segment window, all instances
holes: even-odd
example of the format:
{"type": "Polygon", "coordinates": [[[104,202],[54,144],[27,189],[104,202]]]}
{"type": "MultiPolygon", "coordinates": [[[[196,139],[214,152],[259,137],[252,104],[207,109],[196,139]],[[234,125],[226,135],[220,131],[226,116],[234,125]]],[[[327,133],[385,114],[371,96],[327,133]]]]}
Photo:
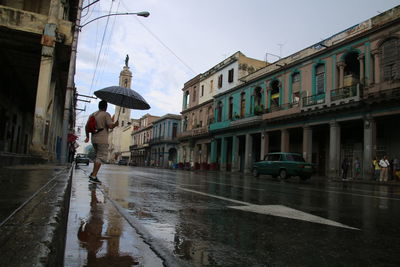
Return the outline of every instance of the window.
{"type": "Polygon", "coordinates": [[[233,118],[233,97],[230,97],[229,100],[229,112],[228,116],[230,120],[233,118]]]}
{"type": "Polygon", "coordinates": [[[189,102],[189,97],[190,99],[189,95],[189,91],[185,91],[184,94],[183,104],[183,108],[186,108],[184,109],[188,108],[189,102]]]}
{"type": "Polygon", "coordinates": [[[273,80],[270,85],[271,89],[271,100],[270,104],[271,108],[275,108],[280,106],[280,84],[279,80],[273,80]]]}
{"type": "Polygon", "coordinates": [[[320,64],[316,66],[316,93],[317,95],[324,94],[325,90],[324,78],[325,74],[325,68],[324,64],[320,64]]]}
{"type": "Polygon", "coordinates": [[[202,85],[201,88],[201,96],[204,96],[204,85],[202,85]]]}
{"type": "Polygon", "coordinates": [[[195,102],[196,96],[196,92],[195,88],[196,88],[195,86],[193,91],[192,98],[192,102],[195,102]]]}
{"type": "Polygon", "coordinates": [[[219,101],[217,107],[217,121],[220,122],[222,121],[222,110],[223,106],[221,101],[219,101]]]}
{"type": "Polygon", "coordinates": [[[228,82],[231,83],[234,81],[234,69],[233,68],[229,70],[228,73],[228,82]]]}
{"type": "Polygon", "coordinates": [[[292,74],[292,103],[298,103],[300,98],[300,73],[298,72],[296,72],[292,74]]]}
{"type": "Polygon", "coordinates": [[[210,92],[214,91],[213,90],[214,84],[214,80],[211,80],[210,83],[210,92]]]}
{"type": "Polygon", "coordinates": [[[281,159],[281,155],[279,154],[271,154],[267,156],[267,161],[280,161],[281,159]]]}
{"type": "Polygon", "coordinates": [[[222,74],[218,76],[218,88],[221,88],[223,83],[223,75],[222,74]]]}
{"type": "Polygon", "coordinates": [[[124,121],[121,122],[121,127],[124,127],[124,121]]]}
{"type": "Polygon", "coordinates": [[[172,130],[172,138],[176,138],[177,136],[177,123],[173,123],[172,130]]]}
{"type": "Polygon", "coordinates": [[[241,93],[240,100],[240,117],[243,118],[245,117],[245,108],[246,102],[245,97],[245,93],[243,93],[245,92],[241,93]]]}
{"type": "Polygon", "coordinates": [[[393,38],[384,42],[381,47],[382,53],[381,63],[383,72],[383,80],[388,80],[399,79],[400,77],[400,62],[399,64],[400,58],[400,43],[398,39],[397,38],[393,38]]]}

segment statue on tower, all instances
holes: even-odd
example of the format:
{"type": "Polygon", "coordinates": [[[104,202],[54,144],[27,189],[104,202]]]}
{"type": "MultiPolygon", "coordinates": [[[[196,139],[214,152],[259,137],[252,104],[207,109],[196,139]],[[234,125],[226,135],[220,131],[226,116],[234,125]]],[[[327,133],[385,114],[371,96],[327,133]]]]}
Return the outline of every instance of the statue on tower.
{"type": "Polygon", "coordinates": [[[128,67],[129,60],[129,56],[127,53],[125,60],[125,66],[128,67]]]}

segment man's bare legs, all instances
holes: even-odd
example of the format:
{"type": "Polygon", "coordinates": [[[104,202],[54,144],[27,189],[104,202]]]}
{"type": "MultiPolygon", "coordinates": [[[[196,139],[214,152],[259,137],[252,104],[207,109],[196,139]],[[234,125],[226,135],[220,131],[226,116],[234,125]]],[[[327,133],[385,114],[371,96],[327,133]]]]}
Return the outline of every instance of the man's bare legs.
{"type": "Polygon", "coordinates": [[[92,174],[93,177],[97,177],[97,174],[100,168],[101,164],[101,162],[95,161],[94,164],[92,174]]]}

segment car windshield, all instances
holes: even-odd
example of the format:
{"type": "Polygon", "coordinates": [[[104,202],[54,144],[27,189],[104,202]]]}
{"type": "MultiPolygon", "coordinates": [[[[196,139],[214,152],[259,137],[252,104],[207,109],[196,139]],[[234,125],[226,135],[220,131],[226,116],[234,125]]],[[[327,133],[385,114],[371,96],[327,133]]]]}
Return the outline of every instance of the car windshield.
{"type": "Polygon", "coordinates": [[[86,155],[84,154],[77,154],[77,157],[86,157],[86,155]]]}
{"type": "Polygon", "coordinates": [[[305,161],[301,155],[291,154],[287,154],[286,157],[288,161],[304,162],[305,162],[305,161]]]}
{"type": "Polygon", "coordinates": [[[267,160],[270,161],[280,161],[280,159],[281,155],[279,154],[271,154],[267,156],[267,160]]]}

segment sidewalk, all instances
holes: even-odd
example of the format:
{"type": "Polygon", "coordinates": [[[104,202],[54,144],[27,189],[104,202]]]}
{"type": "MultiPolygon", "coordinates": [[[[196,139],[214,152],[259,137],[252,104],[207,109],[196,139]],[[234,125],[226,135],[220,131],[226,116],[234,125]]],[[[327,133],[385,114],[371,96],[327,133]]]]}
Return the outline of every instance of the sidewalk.
{"type": "MultiPolygon", "coordinates": [[[[163,262],[143,240],[132,225],[126,219],[115,206],[112,200],[109,199],[108,192],[108,188],[104,179],[104,185],[97,185],[89,183],[88,172],[76,167],[73,171],[72,188],[66,242],[64,266],[147,266],[152,267],[163,266],[163,262]]],[[[118,203],[127,209],[128,203],[118,203]]]]}
{"type": "Polygon", "coordinates": [[[0,168],[0,266],[62,266],[62,259],[64,251],[64,242],[70,194],[70,188],[71,166],[66,166],[47,164],[42,165],[28,165],[12,166],[0,168]]]}

